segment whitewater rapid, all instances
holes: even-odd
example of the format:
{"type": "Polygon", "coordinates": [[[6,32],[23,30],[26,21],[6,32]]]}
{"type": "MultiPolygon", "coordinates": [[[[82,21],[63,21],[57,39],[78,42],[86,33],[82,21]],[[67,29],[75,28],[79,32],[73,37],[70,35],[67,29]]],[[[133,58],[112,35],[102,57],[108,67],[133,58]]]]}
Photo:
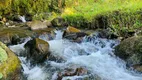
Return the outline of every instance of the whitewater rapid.
{"type": "MultiPolygon", "coordinates": [[[[56,36],[54,40],[48,41],[46,42],[48,42],[50,46],[50,50],[52,54],[56,59],[57,60],[49,60],[45,61],[45,64],[47,65],[37,65],[33,67],[31,67],[29,62],[27,62],[25,57],[21,57],[19,56],[20,61],[21,59],[21,64],[23,68],[23,74],[26,76],[27,80],[56,80],[59,71],[63,71],[67,68],[74,68],[82,67],[86,69],[88,71],[87,74],[80,76],[69,76],[63,77],[63,79],[61,80],[69,80],[67,79],[74,80],[84,80],[84,78],[87,78],[87,80],[142,80],[142,75],[137,73],[133,71],[128,70],[127,71],[125,62],[114,55],[114,47],[119,44],[119,41],[118,40],[114,40],[102,39],[92,35],[92,37],[84,37],[83,42],[81,43],[77,43],[62,39],[62,31],[58,30],[60,31],[56,31],[56,36]]],[[[17,54],[23,53],[25,51],[23,45],[31,38],[28,38],[24,43],[16,45],[9,46],[11,50],[15,52],[17,54]]],[[[44,36],[43,36],[39,38],[44,39],[45,41],[44,36]]]]}

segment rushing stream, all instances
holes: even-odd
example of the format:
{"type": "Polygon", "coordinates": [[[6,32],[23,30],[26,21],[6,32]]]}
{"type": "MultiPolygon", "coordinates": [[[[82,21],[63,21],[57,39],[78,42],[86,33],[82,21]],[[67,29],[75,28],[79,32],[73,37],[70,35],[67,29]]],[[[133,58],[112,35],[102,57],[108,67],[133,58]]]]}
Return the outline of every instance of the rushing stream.
{"type": "MultiPolygon", "coordinates": [[[[50,45],[50,50],[52,54],[56,59],[47,60],[44,65],[39,65],[32,67],[34,66],[31,67],[29,62],[27,62],[25,57],[19,57],[22,63],[21,62],[23,69],[23,73],[27,78],[27,80],[57,80],[58,71],[59,72],[63,72],[65,69],[70,68],[74,69],[80,67],[82,67],[86,69],[88,71],[85,74],[77,76],[66,76],[61,79],[64,80],[69,80],[67,79],[74,80],[142,80],[142,75],[132,71],[126,69],[125,62],[115,56],[114,57],[113,51],[114,53],[114,47],[119,44],[119,41],[118,40],[114,40],[102,39],[95,36],[89,37],[84,37],[84,39],[82,43],[77,43],[62,39],[62,32],[60,31],[56,31],[56,37],[54,40],[48,41],[47,41],[50,45]]],[[[24,43],[16,45],[10,46],[9,46],[11,50],[18,54],[25,51],[23,45],[31,38],[28,38],[24,43]]],[[[44,40],[46,40],[44,36],[39,37],[44,40]]]]}

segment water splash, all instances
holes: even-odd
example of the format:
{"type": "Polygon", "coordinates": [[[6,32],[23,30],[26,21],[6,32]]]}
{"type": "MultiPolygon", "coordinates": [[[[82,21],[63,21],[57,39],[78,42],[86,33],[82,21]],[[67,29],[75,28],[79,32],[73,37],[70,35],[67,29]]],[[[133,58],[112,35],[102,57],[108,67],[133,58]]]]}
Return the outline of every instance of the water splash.
{"type": "Polygon", "coordinates": [[[55,40],[63,39],[62,38],[63,32],[60,30],[55,30],[56,35],[55,40]]]}
{"type": "MultiPolygon", "coordinates": [[[[56,36],[55,40],[47,41],[49,43],[50,47],[50,51],[51,51],[53,56],[57,59],[61,59],[64,61],[59,62],[56,60],[50,60],[45,62],[49,66],[41,66],[39,65],[31,68],[29,65],[29,64],[25,59],[20,57],[21,62],[22,60],[22,65],[24,70],[23,72],[26,76],[27,74],[27,80],[56,80],[59,71],[63,71],[67,68],[72,68],[83,67],[88,70],[88,74],[87,75],[79,76],[66,76],[61,80],[68,80],[66,79],[75,80],[84,80],[83,78],[87,77],[90,79],[88,80],[95,80],[98,75],[101,80],[140,80],[142,79],[142,75],[132,71],[127,70],[125,64],[126,66],[125,62],[118,58],[113,54],[114,50],[113,48],[118,44],[119,44],[119,41],[115,40],[102,39],[100,38],[95,37],[95,36],[88,39],[87,37],[85,38],[84,39],[82,43],[77,43],[71,42],[67,40],[63,40],[61,36],[61,31],[58,31],[56,36]],[[93,76],[95,78],[90,78],[88,77],[93,76]]],[[[10,47],[14,52],[18,52],[20,50],[18,49],[12,48],[12,46],[10,47]]],[[[24,45],[17,45],[17,47],[19,47],[24,45]]]]}
{"type": "Polygon", "coordinates": [[[23,22],[25,23],[26,22],[25,17],[26,16],[20,16],[19,14],[19,19],[23,22]]]}

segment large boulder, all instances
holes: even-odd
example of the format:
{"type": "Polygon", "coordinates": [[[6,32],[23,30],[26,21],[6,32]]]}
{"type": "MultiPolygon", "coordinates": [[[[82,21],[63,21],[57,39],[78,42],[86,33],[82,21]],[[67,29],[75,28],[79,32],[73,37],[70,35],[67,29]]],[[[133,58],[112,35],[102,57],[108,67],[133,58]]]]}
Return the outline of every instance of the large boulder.
{"type": "Polygon", "coordinates": [[[32,30],[44,29],[47,28],[47,23],[45,22],[34,20],[36,21],[28,22],[27,23],[27,24],[30,28],[32,30]]]}
{"type": "Polygon", "coordinates": [[[24,46],[27,51],[27,59],[30,60],[31,63],[33,64],[38,63],[36,64],[44,62],[48,57],[50,54],[49,50],[49,46],[48,42],[45,41],[38,38],[33,38],[35,39],[29,41],[24,45],[26,46],[24,46]]]}
{"type": "Polygon", "coordinates": [[[127,62],[128,66],[132,66],[141,65],[142,63],[142,36],[138,36],[136,37],[131,37],[123,41],[117,46],[115,48],[115,55],[119,57],[127,62]]]}
{"type": "Polygon", "coordinates": [[[1,42],[0,43],[0,80],[20,80],[21,68],[20,61],[16,55],[4,44],[1,42]]]}

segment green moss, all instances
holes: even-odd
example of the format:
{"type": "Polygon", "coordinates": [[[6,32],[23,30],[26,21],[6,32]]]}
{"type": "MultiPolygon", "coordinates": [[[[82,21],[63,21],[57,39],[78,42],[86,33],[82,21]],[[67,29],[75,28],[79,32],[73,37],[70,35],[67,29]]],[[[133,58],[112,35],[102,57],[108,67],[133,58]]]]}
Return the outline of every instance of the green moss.
{"type": "Polygon", "coordinates": [[[6,35],[11,37],[15,35],[18,35],[20,38],[29,36],[34,35],[32,34],[34,33],[29,30],[24,29],[20,28],[4,28],[6,29],[1,29],[0,32],[0,36],[6,35]]]}
{"type": "Polygon", "coordinates": [[[132,65],[141,64],[142,58],[142,36],[138,36],[136,37],[131,37],[124,40],[117,46],[115,48],[115,55],[124,60],[125,60],[128,65],[132,65]]]}
{"type": "Polygon", "coordinates": [[[0,63],[1,63],[7,60],[8,57],[6,52],[1,46],[0,49],[0,63]]]}
{"type": "Polygon", "coordinates": [[[1,80],[3,76],[1,72],[0,74],[0,78],[1,80]]]}
{"type": "Polygon", "coordinates": [[[20,69],[21,65],[20,67],[20,62],[17,56],[7,47],[6,46],[6,45],[1,42],[0,41],[0,45],[7,53],[8,57],[6,61],[1,64],[0,65],[0,71],[3,75],[4,79],[6,78],[7,79],[9,77],[11,76],[8,76],[9,74],[17,72],[15,71],[19,69],[20,69]]]}

